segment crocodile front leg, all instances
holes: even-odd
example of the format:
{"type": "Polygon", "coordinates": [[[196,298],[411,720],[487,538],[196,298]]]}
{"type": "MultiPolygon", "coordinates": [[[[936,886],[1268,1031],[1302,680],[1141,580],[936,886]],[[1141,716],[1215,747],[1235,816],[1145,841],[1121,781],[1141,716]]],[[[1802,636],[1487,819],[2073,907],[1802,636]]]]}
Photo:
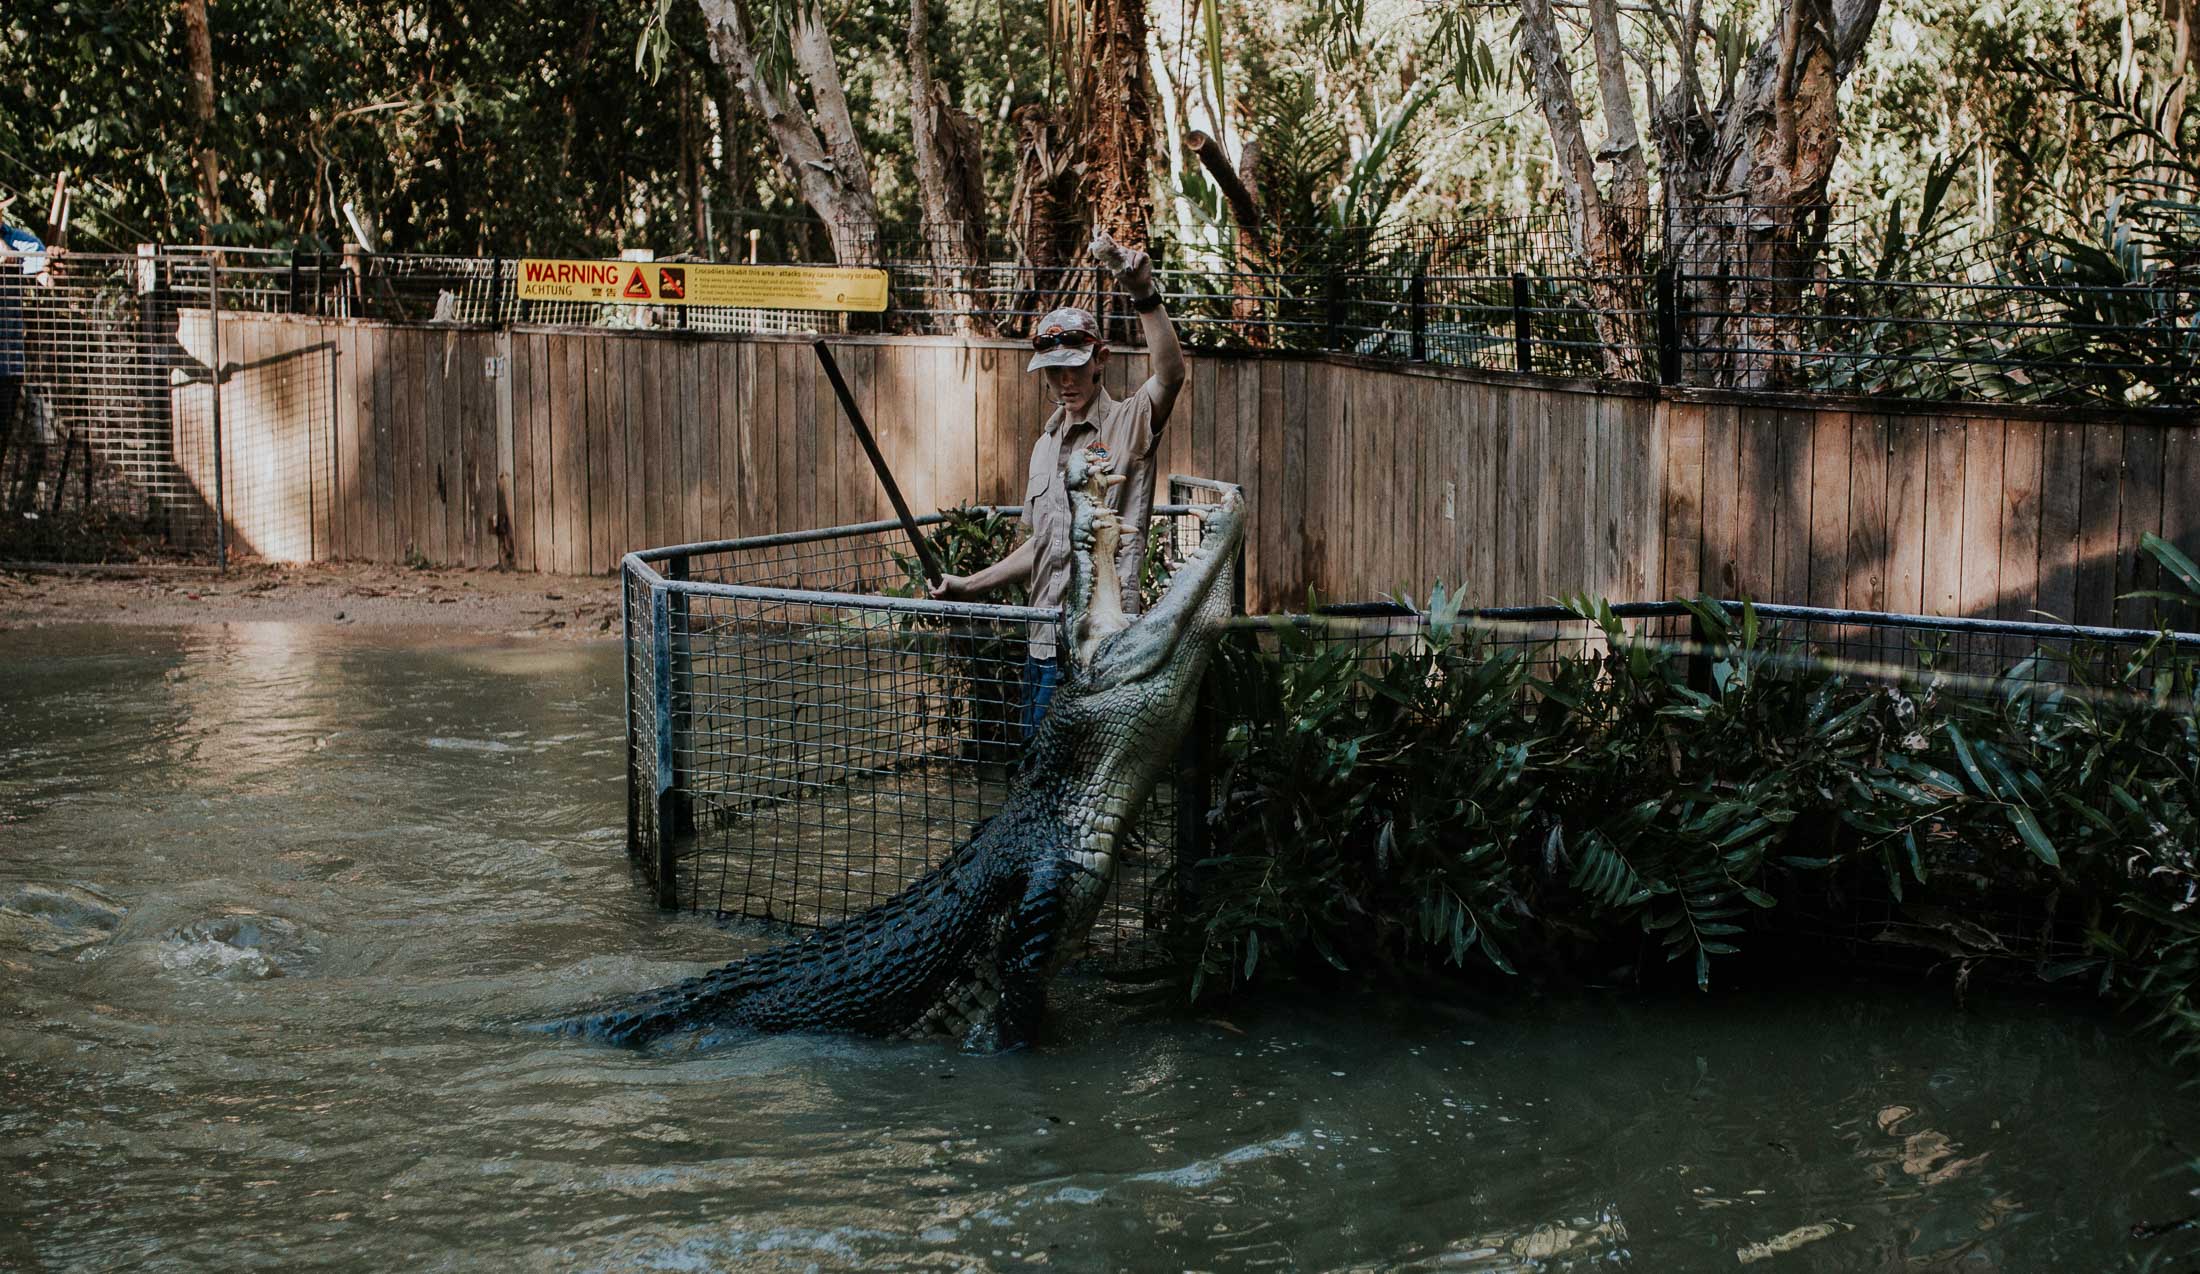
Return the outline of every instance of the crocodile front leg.
{"type": "Polygon", "coordinates": [[[1035,1046],[1044,1012],[1048,978],[1075,935],[1065,932],[1072,922],[1072,889],[1077,877],[1090,871],[1067,856],[1051,855],[1033,871],[1004,928],[999,957],[1000,1000],[996,1018],[997,1046],[1005,1050],[1035,1046]]]}

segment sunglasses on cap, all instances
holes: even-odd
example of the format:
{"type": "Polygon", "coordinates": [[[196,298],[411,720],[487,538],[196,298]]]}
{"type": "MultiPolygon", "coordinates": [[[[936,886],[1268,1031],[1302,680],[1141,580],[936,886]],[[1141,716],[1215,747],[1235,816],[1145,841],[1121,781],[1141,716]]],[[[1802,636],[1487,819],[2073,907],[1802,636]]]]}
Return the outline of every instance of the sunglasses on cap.
{"type": "Polygon", "coordinates": [[[1033,337],[1031,343],[1034,351],[1044,353],[1058,348],[1083,349],[1094,344],[1096,339],[1093,334],[1081,331],[1051,331],[1033,337]]]}

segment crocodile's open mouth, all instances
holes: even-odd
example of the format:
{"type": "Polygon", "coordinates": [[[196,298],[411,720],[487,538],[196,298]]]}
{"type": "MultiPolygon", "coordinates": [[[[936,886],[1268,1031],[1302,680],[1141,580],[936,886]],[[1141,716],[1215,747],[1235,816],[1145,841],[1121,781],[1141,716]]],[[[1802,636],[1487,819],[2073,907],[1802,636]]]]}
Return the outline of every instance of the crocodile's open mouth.
{"type": "Polygon", "coordinates": [[[1200,541],[1177,567],[1163,593],[1142,616],[1124,613],[1115,562],[1124,528],[1118,515],[1105,504],[1105,492],[1123,479],[1104,468],[1105,455],[1089,450],[1072,456],[1066,471],[1073,500],[1073,580],[1066,602],[1066,653],[1087,688],[1099,689],[1150,676],[1167,664],[1196,629],[1221,624],[1230,610],[1229,589],[1217,587],[1234,560],[1243,535],[1243,493],[1235,486],[1223,487],[1221,502],[1196,510],[1204,525],[1200,541]]]}

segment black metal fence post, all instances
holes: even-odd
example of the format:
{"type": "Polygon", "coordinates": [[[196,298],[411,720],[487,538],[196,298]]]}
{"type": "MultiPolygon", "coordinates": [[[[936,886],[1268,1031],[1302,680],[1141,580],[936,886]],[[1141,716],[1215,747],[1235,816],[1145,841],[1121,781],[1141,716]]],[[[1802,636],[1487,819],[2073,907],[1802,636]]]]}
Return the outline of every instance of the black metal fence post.
{"type": "Polygon", "coordinates": [[[1527,275],[1516,270],[1511,276],[1512,290],[1512,308],[1516,369],[1522,372],[1533,372],[1533,358],[1528,304],[1529,296],[1527,275]]]}
{"type": "Polygon", "coordinates": [[[1426,312],[1427,300],[1426,257],[1416,257],[1408,291],[1410,314],[1410,335],[1409,358],[1416,362],[1427,362],[1427,331],[1426,312]]]}
{"type": "Polygon", "coordinates": [[[1324,349],[1343,350],[1344,284],[1339,267],[1332,262],[1324,266],[1324,349]]]}
{"type": "MultiPolygon", "coordinates": [[[[691,635],[689,631],[690,597],[686,590],[675,587],[669,597],[673,742],[677,769],[673,790],[676,795],[674,833],[685,836],[694,832],[694,805],[691,778],[693,719],[693,672],[691,635]]],[[[691,579],[691,559],[683,554],[668,560],[667,578],[681,584],[691,579]]]]}
{"type": "Polygon", "coordinates": [[[680,712],[675,702],[676,666],[671,588],[655,587],[652,592],[655,776],[654,794],[656,842],[653,885],[658,905],[668,910],[678,907],[678,840],[683,785],[678,766],[681,751],[676,742],[675,731],[680,712]]]}
{"type": "Polygon", "coordinates": [[[1658,356],[1658,380],[1663,385],[1678,385],[1681,380],[1681,339],[1678,321],[1676,288],[1673,268],[1669,265],[1660,268],[1655,275],[1654,321],[1658,356]]]}
{"type": "Polygon", "coordinates": [[[629,861],[638,867],[642,863],[644,850],[641,811],[643,727],[635,708],[634,693],[640,656],[635,639],[634,593],[637,581],[629,565],[622,562],[620,577],[620,600],[622,643],[622,696],[626,726],[626,781],[627,801],[626,843],[629,861]]]}
{"type": "Polygon", "coordinates": [[[219,292],[220,270],[219,253],[207,256],[210,357],[211,418],[215,466],[217,551],[219,570],[225,574],[227,566],[227,546],[225,474],[225,446],[222,407],[223,378],[221,348],[221,313],[219,292]]]}
{"type": "Polygon", "coordinates": [[[505,321],[504,315],[502,283],[504,275],[505,259],[499,256],[492,259],[492,266],[489,293],[489,314],[491,322],[501,326],[505,321]]]}

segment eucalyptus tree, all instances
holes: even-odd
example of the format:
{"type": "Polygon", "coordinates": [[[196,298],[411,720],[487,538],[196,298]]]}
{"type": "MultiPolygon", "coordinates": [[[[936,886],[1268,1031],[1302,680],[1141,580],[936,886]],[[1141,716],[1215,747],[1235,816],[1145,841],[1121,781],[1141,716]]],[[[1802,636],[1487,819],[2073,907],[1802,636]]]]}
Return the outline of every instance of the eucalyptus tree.
{"type": "MultiPolygon", "coordinates": [[[[1693,346],[1728,350],[1698,364],[1713,380],[1743,387],[1766,387],[1790,364],[1782,356],[1794,342],[1790,323],[1824,233],[1827,190],[1842,140],[1839,94],[1879,16],[1879,0],[1781,0],[1751,52],[1742,57],[1739,24],[1706,19],[1703,0],[1688,0],[1679,13],[1659,0],[1647,4],[1674,69],[1665,83],[1646,86],[1655,143],[1666,258],[1685,279],[1683,310],[1698,330],[1683,335],[1693,346]]],[[[1649,168],[1634,114],[1635,68],[1651,59],[1624,46],[1617,0],[1583,0],[1606,136],[1592,156],[1551,0],[1520,0],[1520,51],[1552,135],[1578,250],[1597,294],[1609,367],[1642,341],[1629,324],[1635,307],[1612,295],[1614,276],[1641,276],[1651,207],[1649,168]],[[1600,187],[1599,164],[1611,172],[1600,187]]]]}
{"type": "Polygon", "coordinates": [[[762,25],[753,21],[742,0],[695,0],[707,29],[711,53],[764,124],[786,178],[825,225],[836,259],[845,262],[872,260],[878,249],[879,211],[870,168],[853,116],[819,0],[769,0],[761,6],[762,25]]]}

